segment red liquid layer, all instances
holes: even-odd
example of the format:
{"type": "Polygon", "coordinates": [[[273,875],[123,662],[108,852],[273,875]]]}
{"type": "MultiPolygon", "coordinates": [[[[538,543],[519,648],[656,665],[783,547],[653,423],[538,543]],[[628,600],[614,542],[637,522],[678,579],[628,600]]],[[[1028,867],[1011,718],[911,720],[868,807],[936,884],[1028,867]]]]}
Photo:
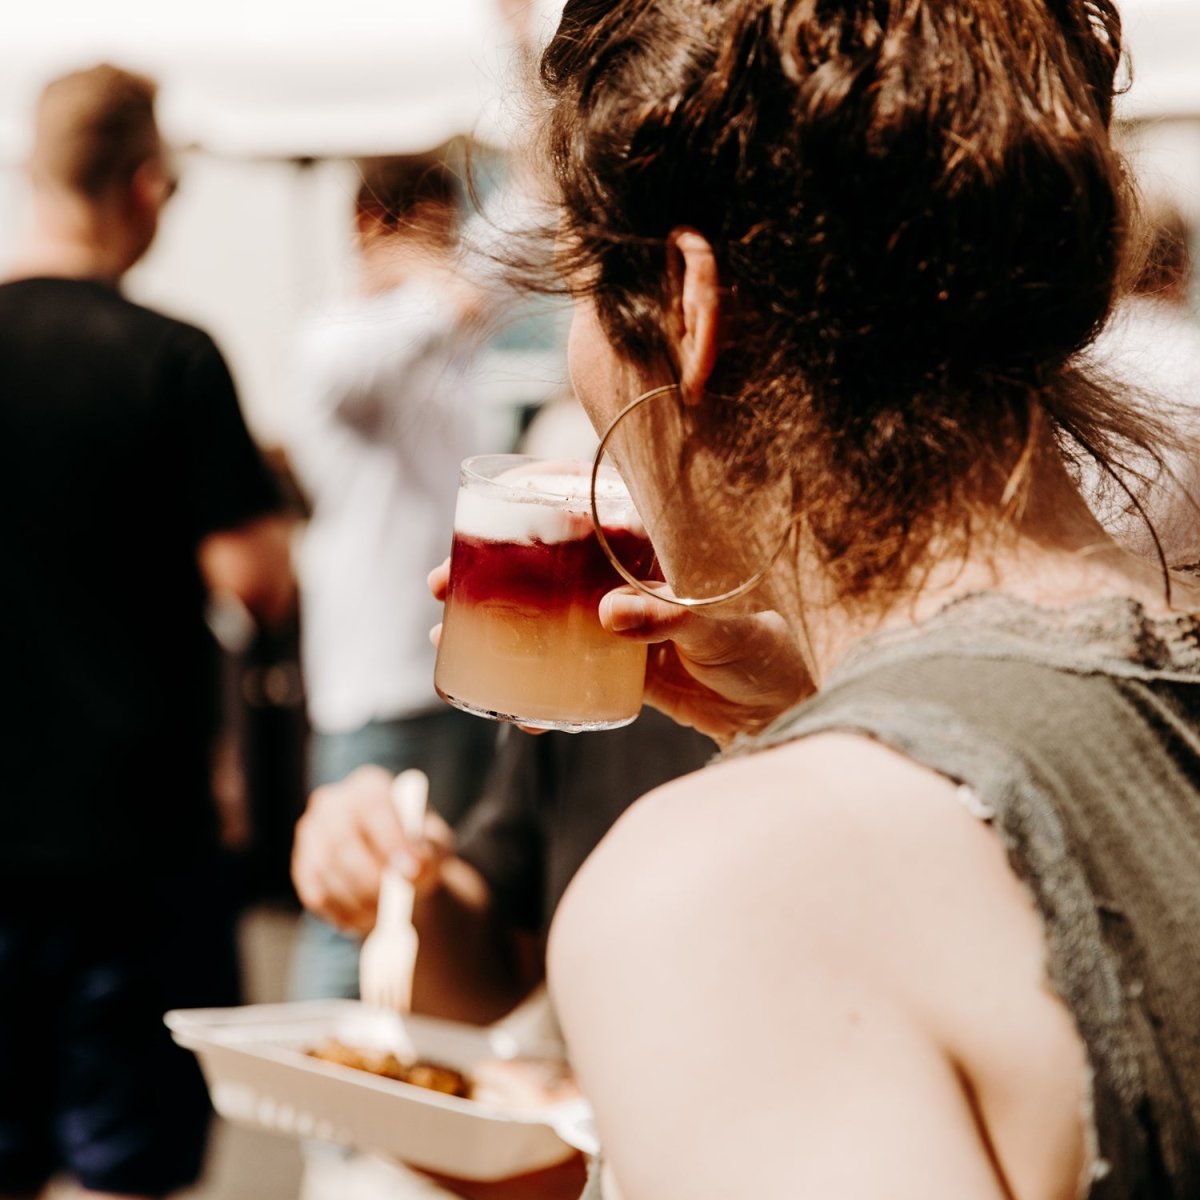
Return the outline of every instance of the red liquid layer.
{"type": "MultiPolygon", "coordinates": [[[[557,543],[493,541],[457,534],[453,544],[449,585],[435,677],[436,688],[446,700],[471,711],[547,728],[593,729],[628,724],[640,711],[646,656],[646,646],[623,641],[601,628],[597,610],[602,595],[623,582],[604,554],[593,531],[585,536],[557,543]]],[[[648,540],[624,529],[606,533],[617,559],[640,578],[654,578],[654,555],[648,540]]]]}
{"type": "MultiPolygon", "coordinates": [[[[502,600],[534,607],[562,606],[572,604],[597,606],[603,594],[624,582],[607,559],[593,531],[582,537],[554,543],[487,540],[456,533],[453,541],[448,599],[474,604],[489,600],[502,600]]],[[[606,539],[617,560],[638,579],[659,579],[653,548],[646,537],[624,529],[605,530],[606,539]]]]}

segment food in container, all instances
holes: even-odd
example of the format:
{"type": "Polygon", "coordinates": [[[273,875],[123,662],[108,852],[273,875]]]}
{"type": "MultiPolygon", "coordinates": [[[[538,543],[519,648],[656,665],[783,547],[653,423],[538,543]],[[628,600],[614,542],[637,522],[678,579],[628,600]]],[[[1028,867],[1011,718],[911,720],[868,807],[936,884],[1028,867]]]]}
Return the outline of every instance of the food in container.
{"type": "Polygon", "coordinates": [[[176,1010],[165,1017],[177,1042],[197,1053],[217,1112],[229,1120],[293,1136],[338,1142],[443,1174],[481,1181],[508,1178],[557,1165],[580,1149],[593,1154],[597,1148],[587,1103],[568,1089],[565,1065],[555,1067],[564,1090],[543,1092],[544,1099],[530,1105],[532,1077],[552,1078],[555,1047],[518,1043],[509,1032],[416,1016],[382,1013],[356,1001],[321,1001],[210,1010],[176,1010]],[[420,1061],[456,1070],[478,1088],[475,1099],[445,1093],[313,1056],[310,1051],[332,1039],[354,1049],[383,1053],[411,1043],[420,1061]]]}

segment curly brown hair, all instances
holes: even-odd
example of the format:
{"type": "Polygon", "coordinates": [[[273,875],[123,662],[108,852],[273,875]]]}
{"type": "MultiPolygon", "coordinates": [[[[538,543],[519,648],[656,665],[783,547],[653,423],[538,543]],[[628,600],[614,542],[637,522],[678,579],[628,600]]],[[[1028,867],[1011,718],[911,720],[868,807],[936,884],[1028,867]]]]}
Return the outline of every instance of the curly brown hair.
{"type": "Polygon", "coordinates": [[[562,268],[587,284],[611,343],[634,362],[670,355],[664,331],[668,233],[683,225],[700,230],[717,255],[723,296],[724,344],[695,431],[748,490],[786,471],[799,520],[844,598],[865,598],[908,581],[938,535],[967,528],[981,504],[1018,509],[1041,452],[1094,457],[1112,474],[1132,447],[1153,455],[1164,434],[1152,419],[1087,378],[1075,357],[1104,323],[1121,285],[1130,207],[1125,171],[1109,137],[1114,81],[1122,58],[1119,15],[1105,0],[567,0],[560,28],[542,57],[541,78],[552,102],[543,133],[563,209],[562,268]]]}

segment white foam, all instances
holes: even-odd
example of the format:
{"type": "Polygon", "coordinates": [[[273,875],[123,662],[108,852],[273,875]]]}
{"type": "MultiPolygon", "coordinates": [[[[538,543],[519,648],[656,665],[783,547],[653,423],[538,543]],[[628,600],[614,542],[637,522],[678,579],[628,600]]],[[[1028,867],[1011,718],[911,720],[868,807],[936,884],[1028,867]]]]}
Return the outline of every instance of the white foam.
{"type": "MultiPolygon", "coordinates": [[[[553,543],[585,537],[591,530],[590,501],[591,474],[541,472],[536,468],[518,467],[497,477],[494,487],[459,490],[454,526],[456,533],[487,540],[553,543]]],[[[643,528],[622,481],[614,475],[600,475],[596,491],[605,528],[628,529],[642,532],[643,528]]]]}

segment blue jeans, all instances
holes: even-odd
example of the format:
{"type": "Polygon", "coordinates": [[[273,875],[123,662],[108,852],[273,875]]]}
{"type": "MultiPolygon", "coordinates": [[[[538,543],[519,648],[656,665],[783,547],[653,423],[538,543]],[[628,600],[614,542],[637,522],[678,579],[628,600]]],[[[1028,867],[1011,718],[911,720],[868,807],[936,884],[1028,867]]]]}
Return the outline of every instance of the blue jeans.
{"type": "MultiPolygon", "coordinates": [[[[438,711],[409,718],[371,722],[349,733],[313,734],[310,750],[310,783],[315,787],[341,780],[361,765],[375,764],[393,773],[416,766],[430,778],[430,805],[453,825],[478,797],[493,754],[497,729],[496,724],[448,707],[438,711]]],[[[292,957],[289,992],[292,999],[358,998],[358,937],[344,934],[307,912],[301,918],[292,957]]]]}

